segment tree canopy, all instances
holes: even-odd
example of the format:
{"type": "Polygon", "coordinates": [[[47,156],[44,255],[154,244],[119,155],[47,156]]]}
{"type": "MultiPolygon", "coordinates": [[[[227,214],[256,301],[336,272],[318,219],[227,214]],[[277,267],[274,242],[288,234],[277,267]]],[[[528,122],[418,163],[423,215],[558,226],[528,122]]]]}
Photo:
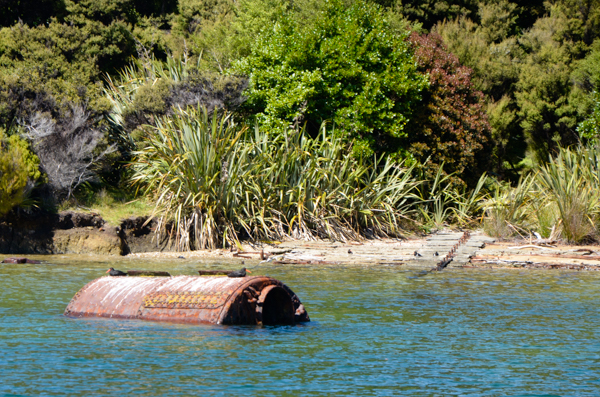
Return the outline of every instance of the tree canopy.
{"type": "Polygon", "coordinates": [[[407,38],[408,31],[394,31],[385,20],[381,9],[372,5],[357,2],[346,8],[339,1],[332,1],[315,15],[308,28],[288,15],[281,18],[272,29],[264,30],[253,46],[252,53],[237,64],[236,70],[250,77],[244,110],[253,116],[265,128],[281,131],[286,128],[305,124],[309,132],[316,134],[323,122],[330,121],[345,135],[356,140],[355,150],[366,153],[379,152],[394,152],[401,149],[394,143],[394,139],[406,137],[405,126],[413,109],[420,99],[420,92],[427,86],[427,80],[417,72],[407,38]]]}
{"type": "Polygon", "coordinates": [[[124,181],[131,154],[144,141],[139,129],[175,112],[176,107],[206,106],[209,111],[222,108],[235,112],[235,122],[266,129],[272,134],[305,127],[308,136],[315,137],[323,123],[330,123],[329,133],[341,135],[356,156],[388,156],[396,161],[422,162],[430,175],[444,163],[444,170],[471,185],[484,170],[501,179],[516,181],[528,167],[545,162],[558,148],[597,139],[600,44],[600,0],[575,1],[469,0],[454,1],[344,0],[47,0],[0,1],[0,126],[9,135],[19,135],[39,157],[39,166],[49,184],[58,183],[47,167],[60,160],[49,153],[64,153],[49,147],[94,142],[74,164],[91,164],[79,174],[92,177],[102,170],[104,181],[124,181]],[[71,128],[74,114],[85,115],[76,128],[71,128]],[[119,149],[109,155],[97,157],[114,145],[119,149]],[[50,135],[32,133],[33,126],[50,135]]]}

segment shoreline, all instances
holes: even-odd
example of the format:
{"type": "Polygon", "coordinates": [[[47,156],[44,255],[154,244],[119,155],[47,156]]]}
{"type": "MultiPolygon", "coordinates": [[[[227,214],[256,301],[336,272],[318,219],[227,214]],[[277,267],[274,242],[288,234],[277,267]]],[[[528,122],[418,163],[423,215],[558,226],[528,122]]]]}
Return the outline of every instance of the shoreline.
{"type": "Polygon", "coordinates": [[[0,222],[0,261],[12,257],[24,257],[34,255],[99,255],[113,258],[134,259],[201,259],[256,264],[263,262],[284,265],[333,265],[388,266],[429,271],[463,268],[496,269],[562,269],[600,271],[600,245],[569,245],[557,241],[516,239],[509,241],[499,241],[484,234],[481,229],[470,231],[443,230],[423,236],[411,236],[406,238],[366,239],[360,241],[344,242],[325,240],[289,240],[278,242],[252,244],[244,241],[241,246],[228,249],[200,250],[180,252],[170,250],[171,246],[166,238],[157,243],[153,231],[154,223],[143,217],[136,217],[122,220],[118,226],[110,226],[97,214],[78,213],[68,211],[57,214],[46,214],[42,216],[25,216],[0,222]]]}
{"type": "MultiPolygon", "coordinates": [[[[362,242],[302,241],[293,240],[274,245],[251,246],[247,244],[242,245],[243,251],[224,249],[188,251],[189,252],[150,252],[129,254],[124,258],[141,259],[176,259],[182,257],[186,259],[225,259],[249,264],[268,263],[285,265],[396,266],[402,269],[433,270],[445,254],[438,251],[432,251],[431,241],[434,236],[448,236],[448,232],[401,240],[397,239],[367,240],[362,242]],[[264,259],[260,259],[261,253],[264,259]]],[[[480,245],[476,244],[458,253],[442,271],[458,269],[544,269],[600,271],[600,247],[592,245],[586,246],[577,246],[559,243],[550,244],[527,240],[497,241],[477,231],[473,235],[485,241],[480,245]]]]}

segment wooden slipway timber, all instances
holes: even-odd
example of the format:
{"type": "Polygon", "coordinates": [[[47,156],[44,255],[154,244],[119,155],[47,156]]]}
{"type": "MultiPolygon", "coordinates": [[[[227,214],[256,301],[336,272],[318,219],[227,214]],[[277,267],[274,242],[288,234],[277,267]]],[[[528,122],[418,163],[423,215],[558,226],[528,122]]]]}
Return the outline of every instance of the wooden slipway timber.
{"type": "Polygon", "coordinates": [[[205,323],[222,324],[290,324],[309,321],[308,315],[295,293],[283,283],[273,278],[261,276],[236,278],[191,276],[163,277],[107,277],[97,278],[84,286],[73,298],[67,307],[64,314],[73,317],[99,317],[177,322],[195,324],[205,323]]]}

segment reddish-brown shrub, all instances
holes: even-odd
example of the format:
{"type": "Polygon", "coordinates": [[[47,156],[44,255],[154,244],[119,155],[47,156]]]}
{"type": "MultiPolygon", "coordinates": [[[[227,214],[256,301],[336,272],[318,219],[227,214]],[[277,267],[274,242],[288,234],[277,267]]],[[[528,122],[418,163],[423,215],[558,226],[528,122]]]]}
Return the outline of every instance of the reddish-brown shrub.
{"type": "Polygon", "coordinates": [[[491,129],[483,107],[484,101],[483,94],[475,90],[471,81],[471,69],[460,65],[458,58],[447,50],[440,35],[433,33],[424,36],[414,33],[408,38],[414,49],[419,71],[429,75],[430,87],[423,94],[421,104],[416,107],[412,117],[407,126],[409,144],[408,149],[415,158],[421,162],[426,162],[424,166],[426,174],[433,175],[443,162],[445,173],[455,173],[455,182],[458,178],[469,185],[474,184],[486,169],[491,156],[491,129]]]}

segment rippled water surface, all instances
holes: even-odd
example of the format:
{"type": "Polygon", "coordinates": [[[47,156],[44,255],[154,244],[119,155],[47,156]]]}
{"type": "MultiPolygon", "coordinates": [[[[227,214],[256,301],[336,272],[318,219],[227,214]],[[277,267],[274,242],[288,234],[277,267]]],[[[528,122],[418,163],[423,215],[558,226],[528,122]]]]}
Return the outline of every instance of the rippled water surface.
{"type": "Polygon", "coordinates": [[[199,268],[233,268],[229,265],[182,259],[148,261],[77,256],[50,256],[40,265],[0,265],[0,396],[79,395],[183,396],[188,395],[346,395],[363,396],[375,395],[600,396],[600,275],[588,272],[530,271],[474,271],[444,272],[418,277],[416,273],[395,268],[332,268],[263,266],[253,270],[279,279],[292,288],[304,303],[313,321],[305,325],[272,327],[228,326],[195,326],[135,321],[66,318],[61,314],[74,294],[87,282],[101,275],[110,265],[122,269],[162,269],[177,274],[192,274],[199,268]]]}

